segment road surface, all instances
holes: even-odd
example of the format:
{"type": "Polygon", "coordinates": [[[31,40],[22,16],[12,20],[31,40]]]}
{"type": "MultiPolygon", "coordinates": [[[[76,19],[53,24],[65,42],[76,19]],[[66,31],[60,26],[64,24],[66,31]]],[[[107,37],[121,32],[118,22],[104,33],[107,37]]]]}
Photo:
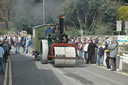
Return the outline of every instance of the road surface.
{"type": "Polygon", "coordinates": [[[21,55],[13,53],[10,57],[11,58],[12,68],[12,85],[128,85],[128,76],[123,75],[118,73],[109,71],[104,69],[99,68],[95,66],[91,65],[84,64],[80,66],[74,67],[63,67],[59,68],[52,66],[54,65],[48,64],[41,64],[40,61],[37,61],[35,62],[33,57],[29,55],[21,55]]]}
{"type": "Polygon", "coordinates": [[[41,64],[40,61],[34,61],[34,57],[30,56],[32,55],[19,54],[15,54],[14,51],[12,51],[10,57],[10,61],[8,61],[8,74],[7,72],[8,77],[7,78],[5,77],[0,74],[0,85],[124,85],[128,85],[128,76],[124,75],[114,72],[103,69],[93,65],[82,64],[82,65],[74,67],[55,67],[51,64],[41,64]],[[11,60],[11,64],[10,62],[11,60]],[[11,67],[11,71],[10,69],[11,67]],[[7,80],[4,80],[5,79],[7,80]],[[4,81],[4,84],[3,83],[4,81]]]}
{"type": "Polygon", "coordinates": [[[1,73],[0,75],[0,85],[4,84],[3,83],[4,77],[1,73]]]}

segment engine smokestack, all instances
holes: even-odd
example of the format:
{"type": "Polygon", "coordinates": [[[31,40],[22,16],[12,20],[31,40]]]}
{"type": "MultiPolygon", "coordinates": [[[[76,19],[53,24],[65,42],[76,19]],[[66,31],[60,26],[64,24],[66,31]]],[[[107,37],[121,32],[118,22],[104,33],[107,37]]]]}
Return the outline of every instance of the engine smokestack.
{"type": "Polygon", "coordinates": [[[60,16],[59,18],[60,22],[60,33],[61,35],[64,34],[64,16],[60,16]]]}

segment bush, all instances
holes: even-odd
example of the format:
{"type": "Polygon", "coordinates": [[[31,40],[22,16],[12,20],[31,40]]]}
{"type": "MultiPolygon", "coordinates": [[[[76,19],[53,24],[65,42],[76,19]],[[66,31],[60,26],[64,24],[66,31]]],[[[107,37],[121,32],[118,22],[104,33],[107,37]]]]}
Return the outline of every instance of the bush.
{"type": "Polygon", "coordinates": [[[0,35],[8,34],[8,30],[0,30],[0,35]]]}
{"type": "Polygon", "coordinates": [[[99,35],[109,35],[113,33],[113,31],[112,26],[106,23],[103,23],[99,20],[96,25],[93,31],[94,31],[94,34],[99,35]]]}

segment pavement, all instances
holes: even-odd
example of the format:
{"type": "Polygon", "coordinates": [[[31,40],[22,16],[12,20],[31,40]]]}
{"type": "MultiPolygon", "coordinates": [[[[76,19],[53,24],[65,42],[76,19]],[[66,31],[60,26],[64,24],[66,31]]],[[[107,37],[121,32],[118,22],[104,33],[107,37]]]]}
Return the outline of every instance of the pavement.
{"type": "MultiPolygon", "coordinates": [[[[28,54],[29,55],[22,54],[18,54],[12,53],[10,56],[11,63],[10,64],[12,65],[8,65],[12,67],[11,69],[12,77],[9,78],[9,80],[12,80],[12,85],[128,85],[128,76],[115,72],[110,71],[102,68],[100,68],[94,65],[91,65],[83,64],[79,66],[73,67],[55,67],[51,64],[41,64],[40,61],[34,61],[34,57],[28,54]]],[[[2,85],[1,82],[1,78],[0,81],[0,85],[2,85]]]]}

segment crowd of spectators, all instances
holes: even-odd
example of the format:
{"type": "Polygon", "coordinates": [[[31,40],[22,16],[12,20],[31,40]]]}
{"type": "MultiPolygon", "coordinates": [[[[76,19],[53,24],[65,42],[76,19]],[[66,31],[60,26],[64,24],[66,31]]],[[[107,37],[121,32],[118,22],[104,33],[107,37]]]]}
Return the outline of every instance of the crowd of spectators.
{"type": "Polygon", "coordinates": [[[15,51],[16,54],[20,54],[21,53],[20,48],[21,46],[23,48],[23,52],[24,54],[28,54],[29,50],[29,46],[32,46],[32,39],[31,35],[26,35],[14,34],[16,35],[12,34],[14,35],[0,35],[0,65],[1,69],[0,74],[1,72],[4,76],[5,70],[4,71],[5,67],[5,63],[8,62],[8,58],[10,54],[10,50],[13,48],[17,49],[15,51]]]}
{"type": "Polygon", "coordinates": [[[99,43],[99,39],[97,38],[93,39],[90,37],[89,39],[85,38],[81,39],[82,38],[69,38],[69,43],[76,44],[77,48],[77,54],[80,58],[84,58],[85,63],[88,64],[96,64],[100,66],[104,65],[103,64],[104,55],[105,53],[107,57],[105,61],[106,64],[108,69],[111,69],[111,71],[115,71],[116,69],[116,59],[118,52],[118,48],[119,48],[117,40],[110,40],[109,37],[106,36],[105,40],[102,41],[102,43],[99,43]]]}

